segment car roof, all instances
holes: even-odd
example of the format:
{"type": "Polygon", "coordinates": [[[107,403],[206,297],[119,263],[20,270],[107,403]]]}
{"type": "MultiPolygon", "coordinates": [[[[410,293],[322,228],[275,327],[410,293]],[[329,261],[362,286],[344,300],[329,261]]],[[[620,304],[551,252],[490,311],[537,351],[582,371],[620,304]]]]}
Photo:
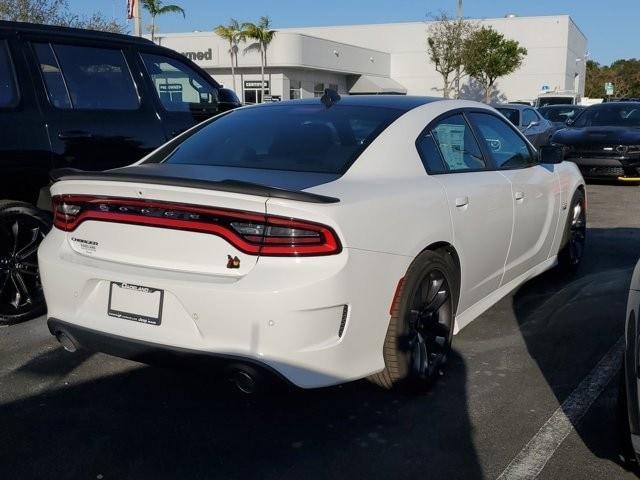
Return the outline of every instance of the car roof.
{"type": "Polygon", "coordinates": [[[0,21],[0,32],[25,33],[47,34],[68,36],[87,39],[94,39],[141,44],[148,46],[156,44],[145,38],[123,34],[99,31],[75,28],[20,22],[0,21]]]}
{"type": "MultiPolygon", "coordinates": [[[[344,106],[356,106],[386,108],[390,108],[407,111],[423,105],[439,101],[451,101],[440,97],[415,96],[397,95],[345,95],[340,98],[337,104],[344,106]]],[[[266,103],[254,105],[248,108],[266,108],[285,104],[290,105],[318,105],[320,98],[310,98],[308,99],[291,100],[280,102],[266,103]]]]}
{"type": "Polygon", "coordinates": [[[589,107],[583,105],[569,104],[554,104],[552,105],[545,105],[541,107],[538,108],[538,110],[542,110],[543,109],[547,110],[551,109],[555,109],[570,108],[568,107],[579,109],[585,109],[589,107]]]}
{"type": "Polygon", "coordinates": [[[530,105],[514,104],[509,104],[511,103],[507,104],[493,104],[492,107],[498,109],[510,109],[519,110],[521,111],[525,109],[536,109],[530,105]]]}
{"type": "Polygon", "coordinates": [[[631,107],[640,108],[640,102],[628,101],[624,101],[620,102],[616,101],[617,102],[604,102],[599,104],[595,104],[588,107],[589,109],[593,109],[602,108],[609,106],[626,106],[631,107]]]}

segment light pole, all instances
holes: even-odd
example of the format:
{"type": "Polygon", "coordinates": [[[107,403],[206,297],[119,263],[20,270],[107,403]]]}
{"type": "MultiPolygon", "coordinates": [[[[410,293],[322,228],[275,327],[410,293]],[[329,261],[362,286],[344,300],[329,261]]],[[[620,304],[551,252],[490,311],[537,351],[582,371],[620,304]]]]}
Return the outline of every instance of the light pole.
{"type": "MultiPolygon", "coordinates": [[[[460,95],[460,74],[461,76],[460,65],[456,70],[456,99],[458,99],[460,95]]],[[[463,0],[458,0],[457,9],[457,14],[458,22],[461,22],[463,18],[463,0]]]]}
{"type": "Polygon", "coordinates": [[[134,36],[141,36],[142,32],[141,25],[140,4],[140,0],[129,0],[129,12],[130,18],[134,19],[134,36]]]}

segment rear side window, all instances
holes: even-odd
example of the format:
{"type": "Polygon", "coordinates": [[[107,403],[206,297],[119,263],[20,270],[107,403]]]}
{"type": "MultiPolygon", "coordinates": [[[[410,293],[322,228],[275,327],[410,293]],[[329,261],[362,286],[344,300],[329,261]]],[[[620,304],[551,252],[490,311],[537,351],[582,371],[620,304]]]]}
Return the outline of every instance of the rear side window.
{"type": "Polygon", "coordinates": [[[141,58],[152,80],[160,100],[165,109],[174,112],[188,112],[192,110],[217,110],[218,93],[217,89],[191,68],[182,62],[165,56],[142,53],[141,58]]]}
{"type": "Polygon", "coordinates": [[[520,125],[520,113],[517,109],[509,108],[497,108],[497,110],[509,120],[513,125],[518,126],[520,125]]]}
{"type": "Polygon", "coordinates": [[[440,154],[446,170],[451,172],[484,169],[486,165],[479,147],[469,125],[461,114],[456,114],[436,122],[428,132],[424,132],[425,137],[417,143],[423,147],[421,154],[428,170],[432,167],[437,169],[430,172],[434,173],[441,171],[436,168],[439,164],[436,153],[440,154]],[[432,144],[428,137],[432,138],[432,144]],[[437,147],[434,152],[434,146],[437,147]]]}
{"type": "Polygon", "coordinates": [[[536,122],[539,121],[538,117],[534,111],[530,109],[525,109],[523,113],[523,117],[522,126],[527,127],[525,126],[529,126],[532,122],[536,122]]]}
{"type": "Polygon", "coordinates": [[[481,113],[470,113],[469,117],[476,127],[482,140],[484,141],[495,165],[500,169],[521,168],[525,168],[535,164],[534,158],[526,142],[503,120],[493,115],[481,113]]]}
{"type": "Polygon", "coordinates": [[[57,108],[84,110],[136,110],[139,106],[139,97],[130,71],[122,51],[98,48],[66,45],[34,44],[34,46],[50,101],[57,108]]]}
{"type": "Polygon", "coordinates": [[[17,102],[17,91],[13,73],[13,69],[10,58],[7,45],[5,41],[0,41],[0,108],[14,106],[17,102]]]}
{"type": "Polygon", "coordinates": [[[236,110],[219,117],[184,141],[164,161],[171,164],[188,164],[338,174],[344,173],[368,145],[391,123],[404,112],[396,109],[334,105],[330,109],[321,104],[302,104],[294,103],[286,105],[272,105],[236,110]]]}

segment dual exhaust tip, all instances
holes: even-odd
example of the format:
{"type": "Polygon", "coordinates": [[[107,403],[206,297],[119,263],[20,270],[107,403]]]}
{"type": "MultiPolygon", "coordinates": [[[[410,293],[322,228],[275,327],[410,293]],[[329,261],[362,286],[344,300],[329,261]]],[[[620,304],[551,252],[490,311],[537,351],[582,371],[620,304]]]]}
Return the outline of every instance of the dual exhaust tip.
{"type": "MultiPolygon", "coordinates": [[[[253,394],[260,390],[263,385],[263,377],[258,371],[250,366],[236,365],[229,369],[229,379],[239,391],[245,394],[253,394]]],[[[71,335],[64,331],[60,330],[55,333],[56,338],[66,352],[75,353],[80,349],[80,344],[71,335]]]]}

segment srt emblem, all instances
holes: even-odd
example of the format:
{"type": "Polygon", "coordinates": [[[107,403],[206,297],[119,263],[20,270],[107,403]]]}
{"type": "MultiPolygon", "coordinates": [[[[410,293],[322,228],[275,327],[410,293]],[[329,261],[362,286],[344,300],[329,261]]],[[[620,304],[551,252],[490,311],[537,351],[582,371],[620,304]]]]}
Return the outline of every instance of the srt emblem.
{"type": "Polygon", "coordinates": [[[232,257],[231,255],[228,255],[227,268],[232,269],[236,269],[240,268],[240,259],[236,256],[232,257]]]}

